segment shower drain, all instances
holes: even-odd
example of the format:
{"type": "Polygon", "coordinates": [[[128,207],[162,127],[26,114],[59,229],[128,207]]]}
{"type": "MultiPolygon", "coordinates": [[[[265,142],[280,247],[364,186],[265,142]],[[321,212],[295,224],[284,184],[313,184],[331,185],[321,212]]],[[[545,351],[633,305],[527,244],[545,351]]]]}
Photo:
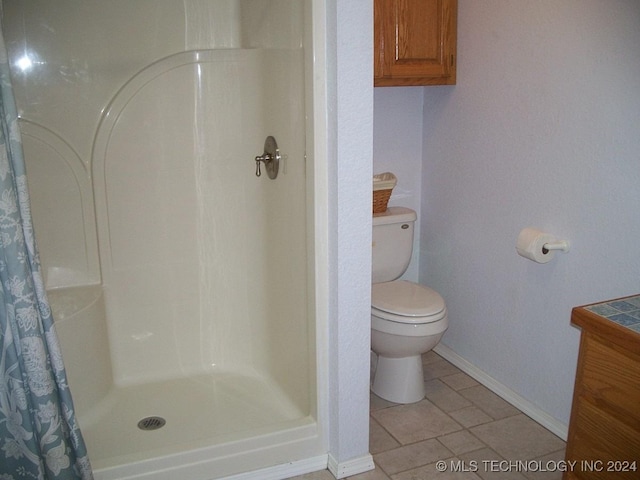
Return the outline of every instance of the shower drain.
{"type": "Polygon", "coordinates": [[[144,418],[139,421],[137,425],[140,430],[148,431],[155,430],[161,428],[166,424],[166,420],[164,418],[157,416],[150,416],[144,418]]]}

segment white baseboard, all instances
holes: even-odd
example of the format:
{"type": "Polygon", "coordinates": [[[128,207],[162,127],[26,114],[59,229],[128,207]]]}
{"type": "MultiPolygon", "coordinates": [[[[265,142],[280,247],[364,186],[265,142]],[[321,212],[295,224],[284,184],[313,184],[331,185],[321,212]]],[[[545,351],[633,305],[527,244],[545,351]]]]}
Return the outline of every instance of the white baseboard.
{"type": "Polygon", "coordinates": [[[335,460],[331,454],[329,454],[328,463],[328,469],[337,480],[375,469],[373,457],[369,454],[344,462],[340,463],[335,460]]]}
{"type": "Polygon", "coordinates": [[[566,441],[568,433],[568,425],[564,424],[548,414],[529,401],[519,395],[459,355],[449,348],[442,344],[438,344],[433,350],[438,354],[467,374],[469,375],[515,407],[559,437],[566,441]]]}

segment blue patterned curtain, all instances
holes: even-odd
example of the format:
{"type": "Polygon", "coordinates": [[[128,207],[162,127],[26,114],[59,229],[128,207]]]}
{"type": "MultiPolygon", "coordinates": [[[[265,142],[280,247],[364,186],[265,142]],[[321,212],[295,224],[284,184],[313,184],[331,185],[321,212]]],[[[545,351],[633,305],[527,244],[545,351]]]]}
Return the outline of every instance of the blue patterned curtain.
{"type": "Polygon", "coordinates": [[[92,475],[85,445],[76,421],[71,396],[40,269],[31,220],[25,168],[16,108],[11,85],[6,48],[0,26],[0,369],[0,480],[37,479],[91,480],[92,475]]]}

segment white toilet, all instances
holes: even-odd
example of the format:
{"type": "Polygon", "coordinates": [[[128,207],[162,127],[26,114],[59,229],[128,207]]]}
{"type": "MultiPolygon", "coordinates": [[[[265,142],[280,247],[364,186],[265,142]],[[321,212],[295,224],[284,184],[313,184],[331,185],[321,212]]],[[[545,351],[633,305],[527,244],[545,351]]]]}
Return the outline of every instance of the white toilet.
{"type": "Polygon", "coordinates": [[[377,364],[371,390],[381,398],[397,403],[405,404],[423,400],[425,393],[421,355],[430,350],[438,343],[448,326],[447,312],[443,298],[434,290],[416,283],[397,279],[406,271],[412,255],[414,226],[417,217],[415,211],[402,207],[389,207],[385,213],[375,214],[373,218],[372,299],[371,321],[372,349],[377,356],[377,364]]]}

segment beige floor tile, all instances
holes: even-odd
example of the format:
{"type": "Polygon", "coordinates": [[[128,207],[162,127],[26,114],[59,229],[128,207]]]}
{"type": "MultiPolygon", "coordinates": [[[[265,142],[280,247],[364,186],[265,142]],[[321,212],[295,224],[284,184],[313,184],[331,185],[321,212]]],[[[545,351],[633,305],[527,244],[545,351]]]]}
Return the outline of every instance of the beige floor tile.
{"type": "Polygon", "coordinates": [[[442,361],[443,359],[442,357],[433,351],[430,351],[422,355],[422,362],[423,366],[428,364],[430,363],[442,361]]]}
{"type": "Polygon", "coordinates": [[[477,386],[459,390],[459,393],[494,419],[496,420],[519,414],[519,410],[481,384],[477,386]]]}
{"type": "Polygon", "coordinates": [[[397,405],[396,403],[385,400],[370,392],[370,411],[373,411],[397,405]]]}
{"type": "Polygon", "coordinates": [[[470,376],[464,373],[459,373],[440,377],[441,382],[442,381],[455,390],[460,390],[464,388],[468,388],[479,385],[477,381],[470,376]]]}
{"type": "Polygon", "coordinates": [[[459,455],[459,458],[465,462],[466,467],[475,470],[475,473],[484,480],[526,480],[526,477],[513,469],[507,468],[499,462],[504,460],[499,454],[489,448],[478,450],[465,454],[459,455]]]}
{"type": "Polygon", "coordinates": [[[452,464],[456,465],[458,464],[457,459],[453,458],[452,459],[444,460],[446,468],[444,471],[437,467],[438,463],[434,463],[421,467],[394,475],[390,476],[392,480],[482,480],[475,473],[469,472],[454,471],[451,467],[452,464]]]}
{"type": "Polygon", "coordinates": [[[365,472],[361,474],[356,475],[347,477],[347,480],[390,480],[390,477],[385,474],[380,467],[376,466],[376,469],[371,471],[365,472]]]}
{"type": "Polygon", "coordinates": [[[507,418],[470,428],[471,432],[504,458],[508,460],[530,460],[562,449],[566,446],[562,440],[523,414],[507,418]]]}
{"type": "Polygon", "coordinates": [[[443,382],[439,378],[425,382],[426,398],[429,400],[445,412],[449,412],[461,409],[465,407],[472,406],[472,403],[443,382]]]}
{"type": "Polygon", "coordinates": [[[389,475],[426,465],[440,459],[448,458],[453,456],[452,452],[435,439],[428,440],[401,447],[394,450],[388,451],[374,456],[374,461],[389,475]]]}
{"type": "Polygon", "coordinates": [[[370,421],[370,442],[369,449],[370,453],[374,455],[385,451],[394,449],[400,446],[400,443],[393,438],[375,419],[371,418],[370,421]]]}
{"type": "Polygon", "coordinates": [[[423,400],[413,404],[401,405],[374,411],[372,415],[394,438],[404,445],[451,433],[462,429],[462,427],[428,400],[423,400]]]}
{"type": "Polygon", "coordinates": [[[493,421],[494,419],[488,415],[476,406],[471,406],[455,411],[447,413],[464,427],[468,428],[493,421]]]}
{"type": "Polygon", "coordinates": [[[486,448],[485,444],[467,430],[463,430],[461,431],[452,433],[438,438],[437,440],[450,450],[456,455],[466,453],[484,448],[486,448]]]}
{"type": "MultiPolygon", "coordinates": [[[[531,468],[548,465],[554,466],[564,458],[564,442],[524,415],[513,406],[435,353],[429,352],[423,356],[427,395],[426,399],[415,404],[403,405],[387,401],[371,393],[370,451],[374,456],[376,470],[349,477],[350,480],[561,480],[561,471],[526,471],[514,465],[513,461],[530,462],[531,468]],[[436,458],[442,459],[447,467],[442,473],[436,467],[436,458]]],[[[295,478],[295,480],[334,480],[328,470],[295,478]]]]}
{"type": "Polygon", "coordinates": [[[459,369],[447,361],[439,357],[439,359],[425,363],[427,364],[423,363],[424,380],[426,381],[445,376],[454,375],[452,374],[462,373],[459,369]]]}
{"type": "Polygon", "coordinates": [[[531,470],[524,473],[525,477],[531,480],[562,480],[562,466],[567,465],[564,463],[565,449],[544,456],[537,458],[534,466],[539,470],[537,471],[531,470]]]}

